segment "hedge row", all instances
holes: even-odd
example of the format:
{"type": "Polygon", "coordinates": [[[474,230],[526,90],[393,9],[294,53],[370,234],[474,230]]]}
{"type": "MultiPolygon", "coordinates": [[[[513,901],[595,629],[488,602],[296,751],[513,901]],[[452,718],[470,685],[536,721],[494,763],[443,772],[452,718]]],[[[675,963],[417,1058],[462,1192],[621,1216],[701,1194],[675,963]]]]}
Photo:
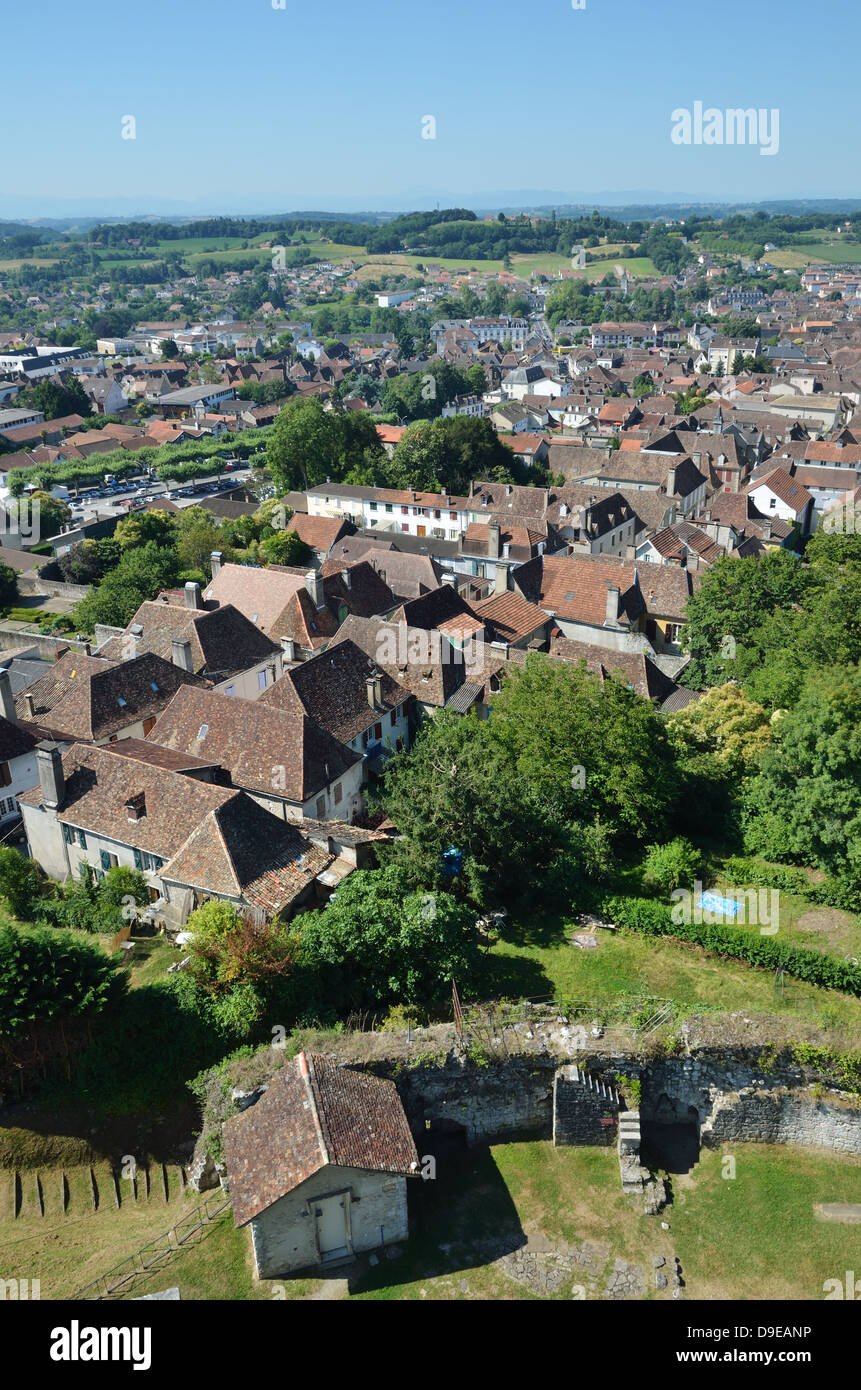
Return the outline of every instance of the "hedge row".
{"type": "Polygon", "coordinates": [[[809,948],[789,945],[744,929],[705,923],[677,923],[673,921],[671,907],[650,899],[615,896],[607,896],[601,903],[601,915],[618,926],[650,936],[663,936],[691,942],[720,957],[741,960],[753,966],[773,970],[782,965],[788,975],[818,986],[861,997],[861,967],[809,948]]]}
{"type": "Polygon", "coordinates": [[[767,887],[793,893],[815,903],[850,911],[861,912],[861,887],[833,878],[827,878],[820,883],[813,883],[801,869],[789,866],[768,866],[755,859],[736,856],[729,859],[725,869],[726,875],[733,883],[759,887],[767,887]]]}

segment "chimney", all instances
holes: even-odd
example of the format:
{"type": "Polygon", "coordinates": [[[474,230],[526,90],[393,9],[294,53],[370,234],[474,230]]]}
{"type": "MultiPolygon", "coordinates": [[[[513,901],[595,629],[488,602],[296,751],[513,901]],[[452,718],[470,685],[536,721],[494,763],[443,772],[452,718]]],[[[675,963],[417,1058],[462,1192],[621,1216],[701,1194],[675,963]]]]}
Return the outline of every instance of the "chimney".
{"type": "Polygon", "coordinates": [[[498,524],[491,523],[488,528],[488,558],[499,558],[500,550],[500,528],[498,524]]]}
{"type": "Polygon", "coordinates": [[[772,527],[771,518],[766,518],[761,524],[763,539],[771,539],[772,527]]]}
{"type": "Polygon", "coordinates": [[[184,592],[185,594],[185,605],[187,609],[195,610],[199,610],[203,608],[200,585],[195,582],[190,581],[185,584],[184,592]]]}
{"type": "Polygon", "coordinates": [[[314,604],[315,608],[319,610],[324,606],[324,593],[322,576],[316,571],[311,570],[306,573],[305,580],[305,587],[314,604]]]}
{"type": "Polygon", "coordinates": [[[618,622],[618,610],[620,591],[619,586],[612,585],[608,585],[607,588],[605,618],[605,625],[617,626],[618,622]]]}
{"type": "Polygon", "coordinates": [[[211,573],[213,581],[217,577],[221,570],[223,559],[223,553],[219,551],[213,551],[210,556],[211,564],[211,573]]]}
{"type": "Polygon", "coordinates": [[[296,644],[294,639],[282,636],[280,640],[283,659],[286,661],[292,662],[296,660],[295,650],[296,644]]]}
{"type": "Polygon", "coordinates": [[[18,719],[11,687],[11,680],[8,668],[0,668],[0,707],[2,707],[2,717],[12,724],[18,724],[18,719]]]}
{"type": "Polygon", "coordinates": [[[193,672],[192,654],[190,641],[181,639],[172,639],[172,654],[171,659],[173,664],[179,668],[189,672],[193,672]]]}
{"type": "Polygon", "coordinates": [[[65,782],[60,746],[53,742],[45,742],[37,745],[36,754],[42,803],[46,809],[57,810],[61,808],[64,800],[65,782]]]}
{"type": "Polygon", "coordinates": [[[674,464],[668,471],[666,479],[666,491],[668,496],[674,496],[676,492],[676,467],[674,464]]]}
{"type": "Polygon", "coordinates": [[[35,713],[34,698],[28,691],[23,694],[27,718],[31,721],[35,719],[35,713]]]}
{"type": "Polygon", "coordinates": [[[377,678],[373,675],[366,677],[366,688],[368,704],[373,711],[377,708],[377,678]]]}
{"type": "Polygon", "coordinates": [[[90,656],[92,652],[92,644],[88,641],[84,641],[82,645],[83,645],[83,653],[88,656],[90,656]]]}
{"type": "Polygon", "coordinates": [[[447,573],[442,576],[442,584],[453,588],[457,590],[457,582],[456,575],[447,573]]]}
{"type": "Polygon", "coordinates": [[[129,798],[125,804],[127,812],[128,820],[132,822],[138,822],[146,816],[145,794],[146,793],[142,792],[129,798]]]}
{"type": "Polygon", "coordinates": [[[348,590],[351,589],[351,576],[349,568],[346,567],[341,570],[341,576],[345,586],[348,590]]]}
{"type": "Polygon", "coordinates": [[[502,565],[497,565],[494,570],[493,583],[493,596],[503,593],[508,591],[508,585],[509,567],[502,565]]]}
{"type": "Polygon", "coordinates": [[[382,674],[378,671],[374,677],[374,690],[375,704],[377,708],[381,708],[383,703],[382,696],[382,674]]]}

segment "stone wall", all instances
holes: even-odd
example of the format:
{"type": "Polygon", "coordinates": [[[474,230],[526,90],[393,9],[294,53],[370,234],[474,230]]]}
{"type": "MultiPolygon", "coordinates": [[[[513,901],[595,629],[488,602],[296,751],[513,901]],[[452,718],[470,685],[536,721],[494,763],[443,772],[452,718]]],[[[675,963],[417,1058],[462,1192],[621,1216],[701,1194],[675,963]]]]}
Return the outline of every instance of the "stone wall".
{"type": "Polygon", "coordinates": [[[449,1056],[443,1065],[426,1065],[401,1071],[393,1075],[413,1131],[418,1135],[423,1131],[459,1127],[469,1145],[497,1139],[518,1137],[549,1138],[552,1132],[553,1117],[553,1081],[556,1064],[552,1058],[518,1057],[477,1065],[466,1059],[449,1056]]]}
{"type": "Polygon", "coordinates": [[[619,1098],[614,1086],[604,1082],[594,1081],[589,1073],[584,1073],[575,1063],[557,1069],[554,1080],[553,1141],[555,1145],[583,1145],[612,1146],[616,1141],[619,1098]]]}
{"type": "Polygon", "coordinates": [[[757,1056],[727,1052],[666,1059],[643,1068],[642,1117],[656,1122],[693,1123],[702,1145],[712,1147],[731,1142],[789,1143],[826,1147],[845,1152],[861,1153],[861,1098],[815,1082],[799,1068],[765,1072],[757,1056]]]}

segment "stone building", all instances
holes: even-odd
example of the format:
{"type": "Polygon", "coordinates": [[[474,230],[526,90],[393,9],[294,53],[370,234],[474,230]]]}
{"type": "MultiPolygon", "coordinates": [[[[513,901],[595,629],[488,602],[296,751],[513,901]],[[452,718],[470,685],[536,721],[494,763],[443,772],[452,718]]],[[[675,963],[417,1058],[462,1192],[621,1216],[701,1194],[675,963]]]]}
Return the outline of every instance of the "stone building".
{"type": "Polygon", "coordinates": [[[276,1072],[267,1090],[251,1107],[227,1121],[223,1131],[225,1159],[236,1227],[250,1225],[257,1277],[270,1278],[300,1269],[329,1264],[406,1239],[408,1232],[406,1177],[419,1173],[418,1155],[395,1084],[302,1052],[276,1072]]]}

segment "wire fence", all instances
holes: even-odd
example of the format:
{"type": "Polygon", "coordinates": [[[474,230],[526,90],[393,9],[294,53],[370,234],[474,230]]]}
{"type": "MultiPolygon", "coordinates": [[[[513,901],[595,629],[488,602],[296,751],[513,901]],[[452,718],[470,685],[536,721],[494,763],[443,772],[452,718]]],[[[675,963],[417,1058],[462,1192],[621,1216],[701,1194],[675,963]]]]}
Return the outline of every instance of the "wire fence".
{"type": "Polygon", "coordinates": [[[126,1291],[133,1280],[157,1267],[185,1247],[193,1238],[222,1214],[230,1205],[230,1199],[221,1192],[212,1195],[163,1234],[156,1237],[124,1260],[75,1293],[73,1298],[90,1301],[98,1301],[126,1291]]]}

